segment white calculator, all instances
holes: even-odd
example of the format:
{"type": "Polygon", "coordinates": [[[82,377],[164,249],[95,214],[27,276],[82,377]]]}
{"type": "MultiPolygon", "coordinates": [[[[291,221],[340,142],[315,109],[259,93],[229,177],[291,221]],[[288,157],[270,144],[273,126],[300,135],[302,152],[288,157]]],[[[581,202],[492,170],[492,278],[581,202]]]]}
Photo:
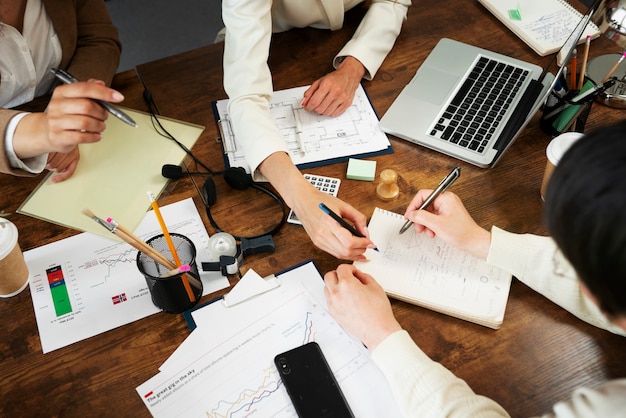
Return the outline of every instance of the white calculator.
{"type": "MultiPolygon", "coordinates": [[[[303,174],[306,179],[319,190],[323,192],[336,197],[337,195],[341,180],[337,178],[308,174],[303,174]]],[[[293,211],[291,210],[288,217],[287,222],[293,224],[302,225],[302,224],[293,211]]]]}

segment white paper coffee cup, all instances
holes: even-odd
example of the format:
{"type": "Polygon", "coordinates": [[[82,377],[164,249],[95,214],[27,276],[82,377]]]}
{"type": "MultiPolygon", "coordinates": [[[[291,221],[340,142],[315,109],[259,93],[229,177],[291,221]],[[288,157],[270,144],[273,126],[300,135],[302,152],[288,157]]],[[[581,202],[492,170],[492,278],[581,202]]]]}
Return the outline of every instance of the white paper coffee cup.
{"type": "Polygon", "coordinates": [[[541,199],[544,200],[547,185],[554,169],[558,164],[565,153],[583,134],[578,132],[566,132],[554,138],[548,145],[546,151],[547,161],[543,179],[540,192],[541,194],[541,199]]]}
{"type": "Polygon", "coordinates": [[[5,219],[0,218],[0,297],[5,298],[15,296],[25,289],[28,285],[29,273],[21,250],[18,241],[18,231],[15,225],[11,222],[5,219]]]}

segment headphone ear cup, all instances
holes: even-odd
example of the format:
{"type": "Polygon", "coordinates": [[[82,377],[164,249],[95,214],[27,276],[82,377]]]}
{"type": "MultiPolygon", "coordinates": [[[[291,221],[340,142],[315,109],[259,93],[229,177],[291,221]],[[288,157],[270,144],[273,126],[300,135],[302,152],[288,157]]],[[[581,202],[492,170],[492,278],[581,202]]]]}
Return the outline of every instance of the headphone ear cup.
{"type": "Polygon", "coordinates": [[[205,182],[203,186],[203,193],[204,199],[208,206],[213,206],[216,202],[216,188],[215,183],[211,177],[208,177],[205,182]]]}
{"type": "Polygon", "coordinates": [[[239,190],[244,190],[251,186],[253,182],[251,175],[247,174],[244,168],[240,167],[231,167],[224,172],[224,178],[227,184],[233,188],[239,190]]]}

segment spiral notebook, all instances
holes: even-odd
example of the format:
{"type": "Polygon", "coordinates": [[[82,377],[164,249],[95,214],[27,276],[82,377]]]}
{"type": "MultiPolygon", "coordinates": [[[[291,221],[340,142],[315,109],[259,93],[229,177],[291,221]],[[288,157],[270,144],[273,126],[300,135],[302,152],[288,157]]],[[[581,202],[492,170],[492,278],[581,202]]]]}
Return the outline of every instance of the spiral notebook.
{"type": "MultiPolygon", "coordinates": [[[[535,51],[541,57],[558,51],[572,32],[582,17],[581,13],[565,0],[479,0],[479,2],[535,51]]],[[[600,35],[600,30],[594,23],[590,22],[581,37],[579,42],[584,42],[587,36],[591,36],[592,40],[600,35]]]]}
{"type": "Polygon", "coordinates": [[[389,296],[445,314],[495,329],[499,328],[503,322],[512,276],[505,272],[465,252],[455,249],[436,237],[430,238],[424,234],[419,234],[412,228],[403,234],[398,233],[405,221],[402,215],[381,209],[376,207],[368,227],[372,241],[376,243],[379,252],[370,250],[366,253],[368,261],[353,263],[357,268],[373,276],[381,285],[389,296]]]}

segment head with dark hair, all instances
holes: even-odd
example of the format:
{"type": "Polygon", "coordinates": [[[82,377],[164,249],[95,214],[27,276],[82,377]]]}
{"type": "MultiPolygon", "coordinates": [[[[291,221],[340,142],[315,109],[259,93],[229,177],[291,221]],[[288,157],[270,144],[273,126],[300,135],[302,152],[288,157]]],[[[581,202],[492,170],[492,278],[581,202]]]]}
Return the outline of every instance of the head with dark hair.
{"type": "Polygon", "coordinates": [[[621,316],[626,318],[626,121],[597,129],[583,136],[567,151],[553,172],[548,185],[545,198],[545,214],[549,232],[565,256],[575,269],[580,279],[596,299],[601,309],[611,317],[621,316]]]}

